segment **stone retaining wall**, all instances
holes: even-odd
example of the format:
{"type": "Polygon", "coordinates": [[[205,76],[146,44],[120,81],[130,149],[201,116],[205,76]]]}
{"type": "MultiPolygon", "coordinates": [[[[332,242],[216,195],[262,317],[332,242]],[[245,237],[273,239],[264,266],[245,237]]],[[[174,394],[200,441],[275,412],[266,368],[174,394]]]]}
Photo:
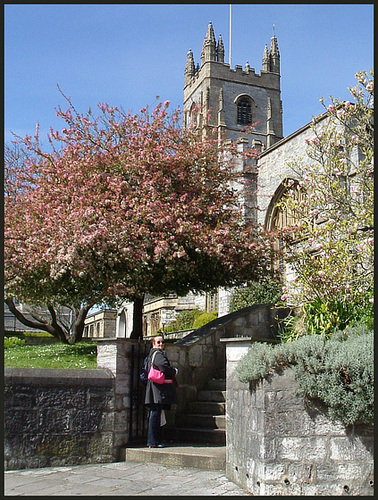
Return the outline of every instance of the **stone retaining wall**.
{"type": "Polygon", "coordinates": [[[365,425],[357,425],[346,427],[340,423],[331,421],[324,406],[309,401],[297,394],[298,387],[291,369],[287,368],[268,379],[249,384],[240,382],[237,378],[235,370],[239,361],[247,352],[251,345],[251,339],[226,339],[227,369],[226,436],[226,476],[254,495],[265,496],[275,495],[298,496],[319,495],[328,496],[351,495],[373,495],[373,447],[374,441],[373,428],[365,425]]]}
{"type": "Polygon", "coordinates": [[[114,378],[108,370],[71,370],[27,369],[5,368],[4,424],[4,469],[18,469],[79,464],[95,462],[115,462],[114,433],[114,378]]]}
{"type": "Polygon", "coordinates": [[[143,429],[138,419],[138,407],[131,401],[139,382],[139,368],[135,362],[135,350],[139,341],[132,339],[97,339],[97,370],[22,369],[18,368],[5,368],[4,430],[4,468],[9,470],[51,466],[76,465],[85,463],[112,462],[119,460],[121,449],[137,434],[143,433],[143,429]]]}

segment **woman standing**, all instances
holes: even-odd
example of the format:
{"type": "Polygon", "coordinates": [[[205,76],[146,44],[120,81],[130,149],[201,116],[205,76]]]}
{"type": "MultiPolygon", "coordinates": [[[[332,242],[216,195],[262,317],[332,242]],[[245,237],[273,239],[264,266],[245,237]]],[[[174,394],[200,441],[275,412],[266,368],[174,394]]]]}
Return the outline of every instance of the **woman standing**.
{"type": "Polygon", "coordinates": [[[153,367],[165,374],[165,382],[161,385],[148,380],[146,390],[145,403],[149,408],[149,415],[147,445],[151,448],[166,446],[162,443],[161,420],[162,409],[170,409],[171,404],[175,404],[177,400],[176,393],[176,384],[174,378],[178,371],[171,366],[164,350],[164,339],[161,334],[153,338],[151,349],[148,358],[148,370],[149,372],[152,362],[153,357],[153,367]]]}

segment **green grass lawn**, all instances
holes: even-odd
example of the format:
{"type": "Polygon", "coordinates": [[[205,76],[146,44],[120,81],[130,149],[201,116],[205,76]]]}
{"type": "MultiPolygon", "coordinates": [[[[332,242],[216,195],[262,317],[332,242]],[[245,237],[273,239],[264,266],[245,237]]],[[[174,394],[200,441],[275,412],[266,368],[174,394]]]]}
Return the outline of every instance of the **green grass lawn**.
{"type": "Polygon", "coordinates": [[[41,368],[64,369],[97,369],[97,348],[95,343],[87,341],[82,341],[74,345],[68,345],[61,343],[55,343],[47,345],[42,343],[30,345],[26,342],[23,346],[15,343],[8,347],[9,342],[4,341],[4,366],[18,368],[41,368]]]}

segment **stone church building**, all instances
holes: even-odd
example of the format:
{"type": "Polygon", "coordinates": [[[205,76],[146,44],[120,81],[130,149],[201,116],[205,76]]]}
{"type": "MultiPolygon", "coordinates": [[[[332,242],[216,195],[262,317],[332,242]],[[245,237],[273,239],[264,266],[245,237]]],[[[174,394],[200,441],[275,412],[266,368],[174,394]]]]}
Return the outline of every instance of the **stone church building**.
{"type": "MultiPolygon", "coordinates": [[[[309,123],[287,137],[283,138],[283,112],[281,96],[281,80],[280,55],[277,38],[273,33],[269,46],[262,47],[262,68],[258,73],[247,62],[244,67],[237,65],[233,69],[224,59],[225,50],[221,36],[216,40],[213,25],[209,23],[200,56],[200,60],[196,63],[193,52],[188,50],[184,73],[183,127],[187,126],[194,121],[199,128],[206,123],[216,128],[230,140],[237,141],[240,149],[252,147],[259,151],[256,162],[258,174],[258,191],[255,202],[258,207],[256,222],[270,228],[286,225],[285,216],[276,209],[276,204],[284,192],[283,182],[292,175],[287,164],[296,158],[305,156],[306,142],[313,134],[309,123]],[[252,133],[246,133],[245,128],[253,124],[252,133]]],[[[208,312],[217,311],[219,316],[229,314],[230,290],[218,289],[217,293],[197,295],[191,294],[184,297],[171,296],[146,298],[144,308],[144,335],[154,335],[158,329],[163,328],[173,321],[179,312],[196,308],[208,312]]],[[[133,304],[126,303],[117,311],[116,328],[117,336],[123,337],[131,335],[133,304]]],[[[87,323],[92,322],[89,316],[87,323]]]]}

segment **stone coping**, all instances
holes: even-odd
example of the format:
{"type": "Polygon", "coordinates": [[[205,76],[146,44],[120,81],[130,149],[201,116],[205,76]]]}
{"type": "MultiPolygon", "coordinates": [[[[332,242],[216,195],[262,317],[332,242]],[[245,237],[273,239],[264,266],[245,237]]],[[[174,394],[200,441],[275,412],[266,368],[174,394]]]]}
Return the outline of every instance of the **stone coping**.
{"type": "Polygon", "coordinates": [[[111,387],[114,380],[114,376],[110,370],[106,369],[47,369],[25,368],[10,368],[8,367],[4,369],[4,379],[5,385],[22,385],[59,386],[57,385],[65,386],[69,385],[74,386],[97,386],[101,383],[101,386],[111,387]]]}
{"type": "Polygon", "coordinates": [[[280,343],[280,341],[275,339],[259,338],[252,336],[241,336],[243,337],[222,338],[220,338],[220,342],[229,343],[234,342],[238,343],[239,342],[250,342],[251,344],[255,342],[257,342],[276,343],[274,344],[280,343]]]}
{"type": "Polygon", "coordinates": [[[272,304],[256,304],[217,318],[202,327],[195,330],[187,335],[182,339],[175,342],[175,345],[178,345],[184,347],[188,346],[196,342],[210,334],[214,331],[226,325],[239,318],[245,317],[254,312],[258,313],[259,311],[268,310],[275,310],[279,309],[272,304]]]}

